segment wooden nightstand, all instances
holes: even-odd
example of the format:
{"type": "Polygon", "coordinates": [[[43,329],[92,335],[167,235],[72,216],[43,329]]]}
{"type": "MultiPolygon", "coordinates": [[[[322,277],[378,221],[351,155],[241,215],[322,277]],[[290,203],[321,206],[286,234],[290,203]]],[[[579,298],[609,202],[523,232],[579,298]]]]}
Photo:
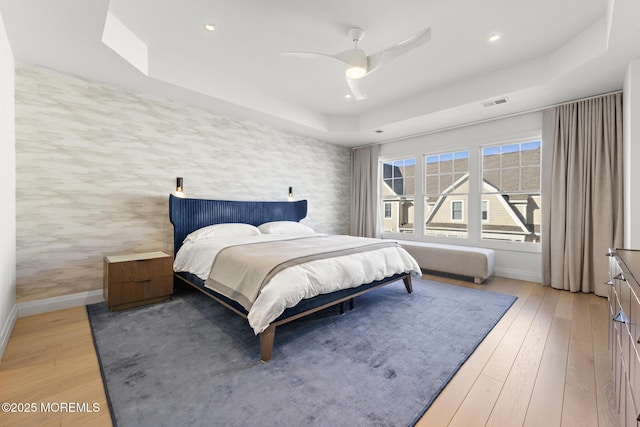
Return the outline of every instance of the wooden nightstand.
{"type": "Polygon", "coordinates": [[[168,300],[173,292],[173,278],[172,257],[164,252],[150,252],[104,257],[104,299],[111,311],[115,311],[152,303],[168,300]]]}

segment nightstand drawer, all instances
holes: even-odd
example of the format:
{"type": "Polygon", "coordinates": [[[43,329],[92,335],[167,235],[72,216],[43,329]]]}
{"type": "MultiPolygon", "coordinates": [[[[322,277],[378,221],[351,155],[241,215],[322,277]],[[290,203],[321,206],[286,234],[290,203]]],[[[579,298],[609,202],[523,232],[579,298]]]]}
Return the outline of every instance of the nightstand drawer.
{"type": "Polygon", "coordinates": [[[135,282],[149,279],[161,275],[170,275],[172,272],[172,260],[169,256],[162,258],[155,258],[135,260],[124,262],[109,263],[108,270],[109,279],[111,283],[122,283],[135,282]]]}
{"type": "Polygon", "coordinates": [[[112,296],[109,301],[109,306],[114,306],[146,300],[169,295],[173,292],[173,276],[162,276],[144,280],[135,281],[120,283],[115,283],[111,284],[112,290],[112,296]]]}
{"type": "Polygon", "coordinates": [[[104,258],[104,281],[103,290],[106,303],[112,311],[125,309],[141,305],[168,300],[173,292],[173,260],[171,256],[163,252],[142,253],[108,256],[104,258]]]}

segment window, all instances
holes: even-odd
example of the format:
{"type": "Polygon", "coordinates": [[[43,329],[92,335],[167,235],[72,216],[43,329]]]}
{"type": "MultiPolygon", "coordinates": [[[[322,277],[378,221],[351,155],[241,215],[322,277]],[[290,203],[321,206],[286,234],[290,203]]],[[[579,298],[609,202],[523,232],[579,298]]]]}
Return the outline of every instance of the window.
{"type": "Polygon", "coordinates": [[[463,219],[463,202],[458,200],[456,201],[452,201],[451,204],[451,220],[454,221],[462,221],[463,219]]]}
{"type": "Polygon", "coordinates": [[[466,208],[469,189],[468,183],[469,171],[469,151],[460,151],[438,154],[424,155],[425,195],[424,199],[425,227],[425,236],[439,236],[465,238],[468,236],[467,217],[466,208]]]}
{"type": "Polygon", "coordinates": [[[530,242],[540,242],[540,179],[541,171],[540,164],[541,144],[539,140],[520,143],[516,143],[486,147],[482,148],[482,198],[483,202],[482,213],[482,239],[530,242]],[[487,205],[485,221],[485,200],[487,205]],[[489,202],[492,209],[489,216],[489,202]]]}
{"type": "Polygon", "coordinates": [[[385,202],[384,205],[384,218],[387,219],[391,219],[392,217],[392,203],[389,202],[385,202]]]}
{"type": "Polygon", "coordinates": [[[415,158],[404,159],[383,162],[382,193],[384,215],[383,228],[385,232],[390,232],[413,233],[414,227],[414,205],[415,183],[415,158]]]}

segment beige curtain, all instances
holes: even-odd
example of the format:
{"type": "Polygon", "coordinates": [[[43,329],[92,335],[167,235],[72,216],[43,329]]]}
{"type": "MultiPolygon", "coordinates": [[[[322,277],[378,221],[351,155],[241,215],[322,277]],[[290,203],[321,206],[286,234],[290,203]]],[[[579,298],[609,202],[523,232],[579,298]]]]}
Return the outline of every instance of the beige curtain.
{"type": "Polygon", "coordinates": [[[543,283],[559,289],[564,289],[573,292],[593,292],[603,296],[607,294],[607,286],[603,284],[608,278],[608,259],[605,255],[609,247],[620,247],[623,243],[623,219],[622,94],[618,93],[551,108],[545,111],[543,119],[542,242],[542,263],[543,283]]]}
{"type": "Polygon", "coordinates": [[[369,146],[351,150],[351,186],[350,219],[350,234],[355,236],[370,237],[380,237],[380,228],[378,222],[378,151],[378,146],[369,146]]]}

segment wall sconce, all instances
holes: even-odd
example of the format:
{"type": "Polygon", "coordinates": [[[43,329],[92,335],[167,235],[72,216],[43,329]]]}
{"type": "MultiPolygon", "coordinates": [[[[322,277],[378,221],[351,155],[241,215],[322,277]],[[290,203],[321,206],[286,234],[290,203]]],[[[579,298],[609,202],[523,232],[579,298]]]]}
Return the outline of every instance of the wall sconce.
{"type": "Polygon", "coordinates": [[[290,185],[288,192],[288,199],[286,200],[290,201],[293,201],[293,190],[291,186],[290,185]]]}
{"type": "Polygon", "coordinates": [[[185,197],[183,189],[183,178],[181,177],[177,177],[176,180],[176,186],[175,195],[178,197],[185,197]]]}

